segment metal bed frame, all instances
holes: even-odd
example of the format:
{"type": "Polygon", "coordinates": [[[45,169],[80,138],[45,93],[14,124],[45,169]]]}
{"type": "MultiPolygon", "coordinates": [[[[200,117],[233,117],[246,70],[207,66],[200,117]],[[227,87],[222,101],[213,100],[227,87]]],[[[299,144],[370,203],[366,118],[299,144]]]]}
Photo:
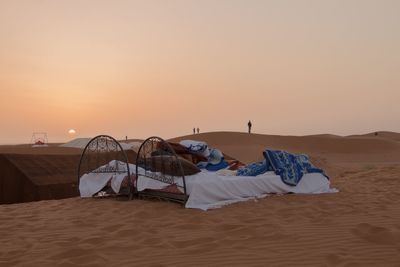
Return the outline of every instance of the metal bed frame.
{"type": "Polygon", "coordinates": [[[171,145],[160,137],[154,136],[147,138],[141,145],[137,153],[136,158],[129,161],[126,151],[124,151],[120,143],[112,137],[107,135],[100,135],[91,139],[84,149],[81,156],[78,168],[78,184],[81,177],[87,173],[104,173],[117,174],[126,173],[128,180],[128,187],[114,195],[124,195],[132,199],[133,197],[142,198],[162,199],[185,204],[188,198],[184,173],[181,162],[171,145]],[[156,180],[165,184],[165,188],[159,190],[153,189],[146,189],[142,191],[138,191],[137,184],[142,179],[151,179],[156,180]],[[136,163],[136,175],[130,175],[129,162],[136,163]]]}
{"type": "Polygon", "coordinates": [[[126,153],[119,142],[111,136],[105,135],[98,135],[90,140],[82,152],[78,168],[78,186],[81,177],[85,174],[96,173],[119,174],[126,173],[128,182],[128,186],[123,188],[120,192],[114,193],[107,192],[107,195],[127,195],[131,199],[134,192],[133,180],[130,174],[129,161],[126,153]]]}

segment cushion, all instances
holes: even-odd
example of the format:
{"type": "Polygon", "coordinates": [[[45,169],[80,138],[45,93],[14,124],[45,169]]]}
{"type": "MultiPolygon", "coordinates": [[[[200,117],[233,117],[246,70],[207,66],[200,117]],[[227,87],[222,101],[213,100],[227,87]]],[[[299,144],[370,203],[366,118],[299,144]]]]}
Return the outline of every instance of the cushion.
{"type": "Polygon", "coordinates": [[[169,175],[178,176],[182,175],[181,171],[179,167],[178,161],[180,162],[184,173],[184,175],[192,175],[201,171],[197,166],[185,159],[178,157],[167,155],[156,155],[158,156],[153,156],[149,158],[146,158],[146,165],[149,166],[149,169],[154,172],[160,172],[169,175]]]}
{"type": "Polygon", "coordinates": [[[173,143],[169,142],[170,145],[178,156],[182,157],[190,161],[195,164],[196,164],[201,161],[206,161],[207,159],[204,155],[190,151],[189,149],[182,145],[178,143],[173,143]]]}
{"type": "Polygon", "coordinates": [[[197,163],[197,167],[204,169],[204,168],[208,170],[209,171],[217,171],[224,168],[228,167],[229,164],[224,160],[224,156],[222,152],[220,150],[216,149],[210,149],[210,153],[208,159],[207,157],[207,161],[201,161],[197,163]]]}

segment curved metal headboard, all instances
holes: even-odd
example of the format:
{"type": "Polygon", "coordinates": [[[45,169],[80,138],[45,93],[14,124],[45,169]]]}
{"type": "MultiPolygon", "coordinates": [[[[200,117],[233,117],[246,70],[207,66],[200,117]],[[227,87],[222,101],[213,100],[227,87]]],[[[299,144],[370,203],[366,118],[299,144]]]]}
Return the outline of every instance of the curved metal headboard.
{"type": "Polygon", "coordinates": [[[134,191],[130,173],[129,164],[128,158],[126,153],[119,142],[114,138],[110,136],[106,135],[98,135],[90,140],[84,149],[81,155],[78,167],[78,186],[81,177],[84,173],[81,173],[85,166],[85,173],[123,173],[127,172],[129,193],[130,198],[134,191]],[[99,170],[98,169],[99,167],[107,164],[113,160],[122,161],[124,164],[118,164],[107,166],[99,170]],[[121,165],[126,165],[126,169],[120,169],[121,165]]]}
{"type": "MultiPolygon", "coordinates": [[[[141,145],[138,151],[136,159],[136,186],[140,176],[144,176],[156,180],[172,185],[175,185],[183,190],[183,195],[187,197],[185,176],[181,162],[179,158],[170,144],[161,138],[156,136],[153,136],[146,139],[141,145]],[[177,185],[176,178],[182,178],[182,185],[177,185]],[[139,175],[139,167],[144,168],[144,174],[139,175]]],[[[141,193],[137,191],[137,185],[135,188],[136,192],[140,195],[141,193]]],[[[182,202],[186,200],[180,199],[179,202],[182,202]]],[[[165,197],[170,199],[170,197],[165,197]]]]}

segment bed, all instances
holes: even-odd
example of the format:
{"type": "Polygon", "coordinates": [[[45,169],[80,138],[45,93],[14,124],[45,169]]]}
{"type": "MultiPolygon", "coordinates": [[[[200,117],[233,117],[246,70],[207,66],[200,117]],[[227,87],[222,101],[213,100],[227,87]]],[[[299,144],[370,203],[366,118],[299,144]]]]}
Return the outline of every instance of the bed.
{"type": "Polygon", "coordinates": [[[158,137],[154,136],[147,139],[141,144],[137,154],[129,156],[114,138],[102,135],[91,140],[83,152],[79,166],[80,188],[81,197],[99,196],[93,192],[100,189],[101,195],[105,194],[124,195],[130,198],[151,198],[167,200],[181,203],[187,208],[193,208],[205,210],[219,207],[236,202],[263,197],[269,194],[297,193],[310,194],[337,192],[336,188],[331,190],[329,181],[322,173],[307,173],[296,186],[285,184],[280,177],[273,172],[268,172],[255,176],[237,176],[233,173],[228,171],[213,172],[205,170],[193,172],[186,166],[186,161],[177,155],[169,143],[158,137]],[[89,184],[92,189],[84,190],[89,184]],[[112,187],[110,191],[106,191],[108,187],[112,187]]]}
{"type": "Polygon", "coordinates": [[[134,152],[124,150],[120,143],[112,137],[107,135],[98,135],[90,140],[84,149],[81,155],[78,167],[78,180],[80,195],[85,197],[125,196],[132,198],[135,192],[134,187],[134,178],[131,166],[128,155],[132,157],[134,152]]]}

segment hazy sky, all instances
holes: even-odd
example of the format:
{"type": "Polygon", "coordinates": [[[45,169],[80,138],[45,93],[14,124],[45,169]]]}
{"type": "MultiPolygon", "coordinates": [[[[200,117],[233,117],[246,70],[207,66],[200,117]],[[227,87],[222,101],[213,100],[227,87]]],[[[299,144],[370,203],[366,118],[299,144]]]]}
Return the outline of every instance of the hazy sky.
{"type": "Polygon", "coordinates": [[[211,0],[153,1],[47,0],[0,0],[0,143],[28,143],[34,131],[46,131],[51,142],[69,140],[68,130],[72,128],[77,131],[76,137],[90,137],[104,132],[119,138],[143,138],[154,134],[167,138],[191,133],[193,127],[199,127],[201,131],[246,131],[247,121],[252,119],[254,131],[258,133],[294,135],[329,133],[344,135],[382,130],[400,131],[400,1],[378,0],[287,1],[211,0]]]}

